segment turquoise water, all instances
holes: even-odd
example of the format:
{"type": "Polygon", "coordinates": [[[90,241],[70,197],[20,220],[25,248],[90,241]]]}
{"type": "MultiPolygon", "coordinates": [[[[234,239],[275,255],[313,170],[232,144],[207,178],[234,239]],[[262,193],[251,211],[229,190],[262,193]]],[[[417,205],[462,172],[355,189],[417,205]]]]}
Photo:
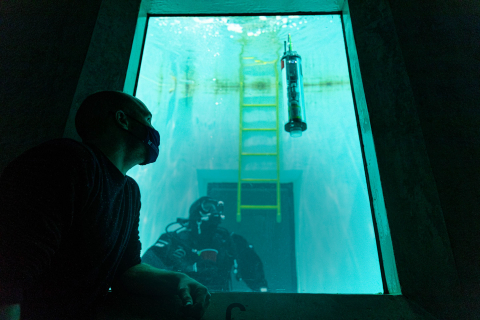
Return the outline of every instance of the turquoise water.
{"type": "MultiPolygon", "coordinates": [[[[278,170],[281,183],[293,183],[293,233],[284,239],[294,239],[294,254],[286,253],[284,259],[294,259],[297,293],[376,293],[383,292],[371,213],[351,91],[340,16],[336,15],[317,16],[212,17],[151,17],[149,21],[136,94],[148,107],[153,115],[152,125],[161,133],[160,156],[155,164],[132,169],[128,174],[138,182],[142,195],[140,234],[144,251],[154,243],[167,225],[178,217],[187,217],[190,204],[207,193],[207,183],[237,183],[238,179],[240,144],[243,152],[275,152],[277,141],[275,131],[254,132],[245,131],[240,142],[240,98],[242,89],[244,103],[274,103],[278,87],[281,96],[281,79],[275,76],[275,67],[279,73],[284,41],[291,32],[294,50],[302,56],[307,124],[308,128],[300,138],[292,138],[283,129],[279,133],[279,169],[275,157],[242,157],[242,178],[275,178],[278,170]]],[[[242,126],[246,128],[276,128],[275,107],[244,108],[242,126]]],[[[273,244],[249,233],[247,239],[265,261],[273,244]]],[[[266,279],[274,279],[276,272],[284,266],[266,264],[266,279]]],[[[281,128],[285,120],[280,112],[281,128]]],[[[272,211],[272,228],[276,222],[272,211]]]]}

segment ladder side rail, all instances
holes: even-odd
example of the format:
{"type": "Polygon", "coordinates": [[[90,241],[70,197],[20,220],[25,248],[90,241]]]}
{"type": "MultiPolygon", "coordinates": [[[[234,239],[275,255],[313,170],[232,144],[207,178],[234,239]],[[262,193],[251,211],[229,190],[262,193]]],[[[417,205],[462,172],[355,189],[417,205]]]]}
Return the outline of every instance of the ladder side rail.
{"type": "Polygon", "coordinates": [[[280,123],[280,119],[279,115],[280,111],[279,102],[279,89],[278,85],[279,81],[278,62],[278,58],[274,64],[275,75],[276,97],[276,151],[277,157],[276,155],[277,165],[277,189],[276,187],[277,195],[277,223],[280,223],[282,219],[281,214],[281,200],[280,177],[280,123]]]}
{"type": "Polygon", "coordinates": [[[244,66],[243,55],[244,47],[242,47],[242,51],[240,54],[240,61],[239,76],[240,84],[239,88],[240,92],[239,111],[240,111],[239,120],[239,165],[238,176],[237,199],[237,210],[236,221],[241,223],[241,206],[242,176],[242,151],[243,139],[242,135],[243,131],[243,112],[244,90],[244,71],[243,73],[244,66]]]}

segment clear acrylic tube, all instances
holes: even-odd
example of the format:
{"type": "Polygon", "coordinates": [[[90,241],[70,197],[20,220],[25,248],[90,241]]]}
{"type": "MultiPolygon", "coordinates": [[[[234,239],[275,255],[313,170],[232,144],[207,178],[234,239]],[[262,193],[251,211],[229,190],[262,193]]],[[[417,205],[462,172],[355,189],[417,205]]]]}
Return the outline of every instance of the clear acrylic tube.
{"type": "Polygon", "coordinates": [[[302,61],[300,56],[295,51],[291,51],[291,44],[289,50],[285,52],[281,60],[283,91],[284,117],[285,117],[285,129],[293,137],[300,137],[307,127],[306,123],[305,106],[304,101],[303,84],[302,61]]]}

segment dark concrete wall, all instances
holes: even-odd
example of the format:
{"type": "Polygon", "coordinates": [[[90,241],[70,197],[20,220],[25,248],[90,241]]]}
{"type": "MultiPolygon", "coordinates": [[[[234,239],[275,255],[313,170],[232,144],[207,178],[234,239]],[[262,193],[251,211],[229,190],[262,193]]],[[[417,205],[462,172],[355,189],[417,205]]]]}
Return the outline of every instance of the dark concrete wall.
{"type": "MultiPolygon", "coordinates": [[[[351,1],[349,6],[359,62],[375,146],[394,252],[402,293],[431,312],[438,311],[437,306],[447,305],[458,284],[454,261],[433,174],[430,165],[416,108],[416,102],[411,87],[396,32],[395,24],[387,1],[381,0],[351,1]]],[[[447,312],[443,310],[437,314],[447,312]]]]}
{"type": "Polygon", "coordinates": [[[480,316],[480,1],[476,0],[454,1],[438,0],[415,1],[409,0],[389,0],[401,48],[414,96],[427,149],[435,179],[455,261],[463,293],[462,307],[472,309],[480,316]]]}
{"type": "Polygon", "coordinates": [[[66,121],[94,28],[100,6],[101,0],[86,0],[78,3],[70,1],[40,1],[16,0],[16,1],[0,1],[0,173],[7,163],[24,151],[44,141],[62,137],[66,121]]]}
{"type": "Polygon", "coordinates": [[[377,154],[398,271],[403,294],[440,318],[476,319],[480,311],[480,236],[480,196],[480,125],[480,1],[454,1],[372,0],[360,1],[350,0],[352,22],[377,154]]]}
{"type": "Polygon", "coordinates": [[[83,100],[89,95],[98,91],[107,90],[115,90],[122,91],[124,87],[137,21],[141,0],[127,0],[123,1],[115,0],[103,0],[97,18],[96,24],[82,70],[71,105],[70,113],[64,126],[65,130],[63,136],[81,141],[76,131],[74,123],[75,116],[78,109],[83,100]]]}

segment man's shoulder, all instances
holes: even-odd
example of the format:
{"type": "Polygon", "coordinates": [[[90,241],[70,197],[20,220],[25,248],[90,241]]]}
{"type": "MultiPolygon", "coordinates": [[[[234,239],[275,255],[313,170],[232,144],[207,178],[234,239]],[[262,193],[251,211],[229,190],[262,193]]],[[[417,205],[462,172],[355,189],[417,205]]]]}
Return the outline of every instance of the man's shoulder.
{"type": "Polygon", "coordinates": [[[33,190],[35,189],[52,190],[56,188],[57,192],[63,185],[66,189],[72,184],[79,186],[90,186],[93,182],[98,171],[98,160],[92,152],[82,143],[69,139],[58,139],[45,142],[33,148],[28,150],[12,161],[6,166],[0,177],[0,184],[1,188],[20,188],[17,190],[33,190]]]}
{"type": "Polygon", "coordinates": [[[127,175],[126,174],[127,183],[132,186],[133,189],[139,193],[140,192],[138,184],[135,179],[127,175]]]}
{"type": "Polygon", "coordinates": [[[42,168],[46,170],[60,170],[78,167],[91,167],[95,166],[95,156],[91,150],[83,143],[70,139],[63,138],[47,141],[28,150],[10,162],[5,171],[20,172],[27,170],[42,170],[42,168]]]}
{"type": "Polygon", "coordinates": [[[38,148],[54,148],[58,150],[68,150],[72,152],[81,153],[87,153],[91,154],[92,152],[90,148],[85,144],[76,140],[68,138],[58,138],[60,139],[56,139],[50,140],[39,145],[38,148]]]}
{"type": "Polygon", "coordinates": [[[94,158],[94,155],[92,151],[88,146],[81,142],[71,139],[65,138],[56,139],[47,141],[25,152],[22,156],[51,157],[59,160],[66,158],[78,159],[89,158],[94,158]]]}

